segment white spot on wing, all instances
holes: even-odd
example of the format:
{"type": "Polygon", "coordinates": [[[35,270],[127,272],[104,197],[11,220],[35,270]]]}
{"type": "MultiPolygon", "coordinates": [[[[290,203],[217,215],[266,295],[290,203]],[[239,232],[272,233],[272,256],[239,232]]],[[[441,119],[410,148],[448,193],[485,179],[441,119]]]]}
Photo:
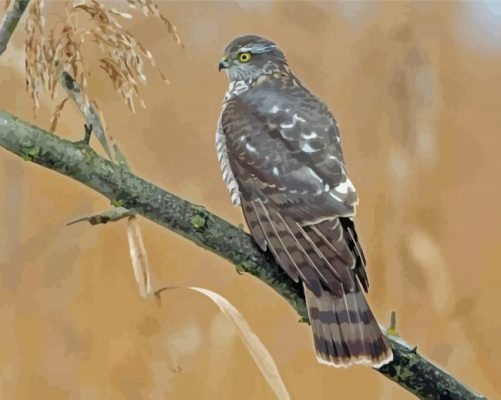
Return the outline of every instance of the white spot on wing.
{"type": "Polygon", "coordinates": [[[279,111],[279,107],[276,105],[274,105],[271,110],[271,113],[275,113],[274,114],[278,112],[279,111]]]}
{"type": "Polygon", "coordinates": [[[292,128],[296,123],[298,121],[303,122],[307,122],[303,118],[298,116],[297,114],[293,114],[292,121],[291,123],[284,123],[280,124],[281,128],[288,129],[292,128]]]}
{"type": "Polygon", "coordinates": [[[342,200],[339,196],[336,196],[333,192],[329,192],[329,195],[337,201],[342,202],[343,202],[343,198],[342,200]]]}
{"type": "Polygon", "coordinates": [[[348,178],[343,182],[338,185],[334,188],[335,191],[341,194],[348,194],[349,192],[353,192],[356,190],[355,189],[350,179],[348,178]]]}
{"type": "Polygon", "coordinates": [[[318,134],[314,131],[308,134],[302,132],[301,137],[307,140],[313,139],[318,137],[318,134]]]}
{"type": "Polygon", "coordinates": [[[256,147],[252,145],[249,143],[248,142],[245,146],[246,149],[251,152],[255,153],[257,151],[256,147]]]}
{"type": "Polygon", "coordinates": [[[312,153],[318,151],[318,150],[312,147],[309,142],[304,142],[300,144],[300,148],[303,152],[308,153],[312,153]]]}
{"type": "Polygon", "coordinates": [[[272,172],[273,174],[277,176],[279,175],[279,171],[277,167],[273,167],[272,172]]]}

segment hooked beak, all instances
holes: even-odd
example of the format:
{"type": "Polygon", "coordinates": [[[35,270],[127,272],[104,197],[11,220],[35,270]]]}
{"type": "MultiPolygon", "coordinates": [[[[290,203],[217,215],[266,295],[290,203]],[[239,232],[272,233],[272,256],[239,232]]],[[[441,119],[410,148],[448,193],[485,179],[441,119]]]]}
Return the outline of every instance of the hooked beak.
{"type": "Polygon", "coordinates": [[[227,58],[225,57],[220,60],[218,68],[218,71],[221,71],[223,69],[227,69],[229,67],[229,63],[227,58]]]}

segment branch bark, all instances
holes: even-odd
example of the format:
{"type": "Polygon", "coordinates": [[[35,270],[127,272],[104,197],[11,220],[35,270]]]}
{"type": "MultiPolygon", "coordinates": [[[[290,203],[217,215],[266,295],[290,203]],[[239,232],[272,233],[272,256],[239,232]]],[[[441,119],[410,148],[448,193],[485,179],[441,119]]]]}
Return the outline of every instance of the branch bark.
{"type": "Polygon", "coordinates": [[[7,47],[9,41],[20,19],[28,5],[30,0],[15,0],[11,5],[9,10],[3,20],[1,24],[0,31],[0,55],[3,54],[7,47]]]}
{"type": "MultiPolygon", "coordinates": [[[[248,234],[208,211],[203,207],[193,204],[170,193],[140,178],[100,156],[89,147],[80,143],[73,143],[25,122],[6,112],[0,111],[0,146],[22,158],[58,172],[80,182],[111,200],[113,205],[123,207],[132,210],[226,259],[235,265],[238,272],[247,272],[262,280],[291,304],[303,321],[308,322],[303,292],[301,286],[292,281],[280,268],[269,254],[262,252],[248,234]]],[[[394,353],[394,360],[377,371],[422,399],[467,400],[486,399],[466,387],[449,374],[436,366],[404,342],[393,336],[387,336],[394,353]]]]}

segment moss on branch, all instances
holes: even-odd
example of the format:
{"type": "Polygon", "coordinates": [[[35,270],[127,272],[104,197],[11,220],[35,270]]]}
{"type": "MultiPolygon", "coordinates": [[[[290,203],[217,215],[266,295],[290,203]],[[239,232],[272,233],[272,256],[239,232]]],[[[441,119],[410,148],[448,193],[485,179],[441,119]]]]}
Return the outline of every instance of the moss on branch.
{"type": "MultiPolygon", "coordinates": [[[[247,272],[258,278],[275,290],[295,309],[303,321],[308,321],[303,292],[301,286],[292,281],[279,267],[269,254],[263,253],[248,234],[200,206],[194,205],[134,175],[124,168],[116,165],[100,156],[87,146],[70,142],[18,119],[9,113],[0,111],[0,146],[22,158],[58,172],[83,184],[107,197],[115,205],[127,208],[181,235],[202,247],[211,251],[233,263],[239,272],[247,272]]],[[[382,374],[422,399],[459,400],[472,400],[485,399],[470,390],[450,375],[427,360],[413,348],[393,336],[388,336],[394,352],[394,360],[377,370],[382,374]]]]}

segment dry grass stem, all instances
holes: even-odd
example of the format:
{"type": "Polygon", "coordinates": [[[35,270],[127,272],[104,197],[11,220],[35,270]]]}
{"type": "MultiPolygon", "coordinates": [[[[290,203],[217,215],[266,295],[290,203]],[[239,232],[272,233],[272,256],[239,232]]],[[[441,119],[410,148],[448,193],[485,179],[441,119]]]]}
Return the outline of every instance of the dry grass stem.
{"type": "Polygon", "coordinates": [[[138,288],[140,294],[143,298],[147,298],[153,296],[153,292],[150,269],[147,253],[144,244],[140,227],[135,216],[131,216],[128,220],[127,232],[131,259],[135,278],[138,288]]]}
{"type": "Polygon", "coordinates": [[[271,355],[257,335],[254,332],[236,307],[231,304],[227,299],[217,293],[207,289],[195,287],[190,287],[189,289],[199,292],[212,300],[219,308],[222,313],[226,316],[235,324],[238,333],[242,341],[257,365],[261,373],[278,399],[281,400],[290,400],[290,396],[286,387],[282,379],[279,371],[271,355]]]}
{"type": "Polygon", "coordinates": [[[70,97],[65,97],[55,108],[53,114],[52,113],[50,124],[51,122],[50,131],[54,133],[57,127],[57,124],[65,104],[69,98],[70,97]]]}
{"type": "Polygon", "coordinates": [[[214,302],[218,307],[221,313],[233,323],[239,336],[247,350],[255,362],[259,370],[278,400],[290,400],[291,398],[281,376],[278,368],[272,356],[237,308],[224,297],[213,291],[204,288],[194,287],[184,287],[167,286],[155,291],[155,295],[158,299],[164,291],[176,289],[189,289],[202,294],[214,302]]]}

